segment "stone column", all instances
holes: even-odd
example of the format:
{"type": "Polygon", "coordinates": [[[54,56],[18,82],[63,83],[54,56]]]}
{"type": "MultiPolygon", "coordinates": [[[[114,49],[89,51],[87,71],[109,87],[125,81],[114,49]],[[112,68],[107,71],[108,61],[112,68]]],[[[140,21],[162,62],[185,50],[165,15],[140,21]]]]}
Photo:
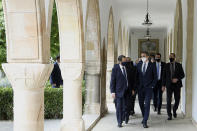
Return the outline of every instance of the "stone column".
{"type": "Polygon", "coordinates": [[[48,64],[50,55],[50,44],[47,37],[45,11],[45,5],[44,0],[8,0],[3,0],[3,5],[5,20],[6,27],[7,55],[7,64],[3,64],[3,68],[13,88],[14,92],[14,131],[44,131],[44,89],[45,83],[48,79],[53,67],[53,65],[48,64]]]}
{"type": "Polygon", "coordinates": [[[101,74],[96,72],[87,72],[85,73],[86,87],[86,97],[85,110],[85,114],[100,114],[100,84],[101,80],[100,78],[101,74]]]}
{"type": "Polygon", "coordinates": [[[64,117],[62,121],[61,127],[61,131],[83,131],[85,130],[83,118],[82,120],[82,84],[83,74],[82,63],[62,63],[61,66],[62,75],[64,83],[64,90],[63,95],[64,93],[63,102],[63,109],[64,117]]]}
{"type": "Polygon", "coordinates": [[[14,131],[44,131],[44,88],[45,84],[48,79],[53,67],[53,65],[47,64],[3,64],[3,68],[8,78],[12,85],[12,87],[14,91],[14,131]]]}
{"type": "Polygon", "coordinates": [[[107,75],[105,76],[107,76],[106,80],[107,78],[106,87],[106,93],[107,99],[107,103],[112,103],[113,101],[113,99],[111,95],[110,88],[111,75],[112,73],[113,64],[107,64],[107,75]]]}
{"type": "Polygon", "coordinates": [[[86,51],[86,66],[85,70],[86,90],[86,97],[85,110],[85,114],[95,114],[100,115],[100,111],[101,105],[100,101],[101,95],[100,96],[101,76],[101,65],[102,67],[101,58],[101,41],[100,22],[99,4],[99,0],[88,0],[87,8],[86,23],[85,47],[86,51]]]}
{"type": "Polygon", "coordinates": [[[64,88],[63,95],[63,119],[61,123],[61,131],[85,131],[84,122],[82,118],[82,82],[84,71],[84,39],[82,9],[82,5],[81,0],[56,0],[56,4],[58,16],[60,40],[60,56],[61,62],[60,67],[62,72],[63,82],[64,82],[63,87],[64,88]]]}

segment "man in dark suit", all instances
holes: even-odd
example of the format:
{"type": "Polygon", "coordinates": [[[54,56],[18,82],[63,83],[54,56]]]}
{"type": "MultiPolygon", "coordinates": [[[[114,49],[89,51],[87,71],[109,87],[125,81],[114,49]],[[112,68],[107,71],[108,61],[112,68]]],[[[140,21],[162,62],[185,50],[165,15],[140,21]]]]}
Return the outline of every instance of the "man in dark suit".
{"type": "Polygon", "coordinates": [[[177,117],[177,113],[176,112],[178,108],[180,101],[180,95],[182,84],[182,80],[185,76],[184,71],[181,64],[175,61],[175,57],[176,57],[174,53],[171,53],[169,58],[170,62],[166,64],[164,72],[162,86],[163,84],[162,90],[164,91],[166,87],[167,89],[167,106],[168,120],[172,120],[171,104],[172,100],[172,95],[174,92],[175,105],[174,103],[173,111],[173,115],[175,119],[177,117]]]}
{"type": "Polygon", "coordinates": [[[135,96],[136,96],[135,91],[136,74],[136,69],[133,64],[133,62],[132,62],[130,57],[127,57],[126,60],[126,64],[124,63],[122,64],[126,66],[127,73],[128,83],[128,89],[125,94],[126,100],[126,104],[125,108],[126,106],[125,122],[127,124],[129,120],[129,116],[133,114],[134,112],[135,96]]]}
{"type": "Polygon", "coordinates": [[[126,57],[122,55],[118,57],[119,64],[114,65],[113,69],[112,70],[111,80],[110,84],[110,88],[112,95],[113,98],[115,103],[116,109],[116,115],[118,123],[118,127],[121,128],[122,126],[123,121],[125,121],[125,103],[125,94],[128,89],[128,80],[127,75],[126,68],[123,64],[125,61],[126,63],[126,57]]]}
{"type": "Polygon", "coordinates": [[[61,71],[59,66],[60,60],[60,56],[57,56],[56,58],[56,62],[54,63],[54,67],[50,77],[50,82],[52,86],[52,88],[59,88],[61,84],[62,86],[63,84],[63,80],[61,75],[61,71]]]}
{"type": "Polygon", "coordinates": [[[163,91],[162,90],[162,81],[163,73],[165,66],[165,62],[162,62],[161,59],[161,54],[159,53],[158,52],[155,56],[155,61],[157,62],[155,62],[157,70],[157,82],[156,87],[155,85],[153,92],[154,90],[154,100],[153,98],[154,108],[155,108],[154,111],[157,111],[158,114],[161,114],[162,100],[163,91]]]}
{"type": "Polygon", "coordinates": [[[156,85],[157,81],[157,76],[156,65],[149,61],[149,56],[147,52],[142,52],[141,55],[141,59],[142,61],[138,63],[137,68],[137,82],[139,102],[140,108],[142,113],[143,119],[142,123],[144,128],[148,128],[147,122],[149,117],[150,111],[150,102],[152,97],[153,89],[156,85]]]}

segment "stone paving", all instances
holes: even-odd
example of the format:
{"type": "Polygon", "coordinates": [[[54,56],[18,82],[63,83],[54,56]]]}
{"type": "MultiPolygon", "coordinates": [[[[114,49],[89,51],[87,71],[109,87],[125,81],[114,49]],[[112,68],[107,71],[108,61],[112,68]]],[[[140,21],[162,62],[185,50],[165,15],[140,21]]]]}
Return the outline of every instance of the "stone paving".
{"type": "MultiPolygon", "coordinates": [[[[146,130],[153,131],[197,131],[197,128],[193,125],[191,120],[185,119],[182,117],[184,116],[180,115],[180,112],[178,118],[171,121],[167,121],[167,116],[166,111],[164,108],[162,111],[162,115],[158,115],[151,109],[150,119],[148,123],[149,127],[150,126],[148,129],[144,129],[141,124],[141,120],[142,120],[138,104],[137,102],[136,107],[136,115],[132,117],[130,117],[130,120],[128,125],[123,125],[124,127],[120,129],[118,127],[117,129],[117,124],[115,115],[115,111],[113,103],[108,105],[109,112],[106,116],[102,118],[94,128],[92,131],[138,131],[142,131],[146,130]]],[[[61,120],[45,120],[45,131],[60,131],[60,128],[61,120]]],[[[11,121],[0,121],[0,131],[13,131],[13,122],[11,121]]]]}
{"type": "Polygon", "coordinates": [[[116,121],[114,105],[110,104],[109,106],[108,104],[109,109],[109,113],[103,118],[98,123],[93,130],[94,131],[142,131],[146,130],[151,131],[197,131],[197,128],[193,125],[191,120],[185,119],[183,117],[179,112],[178,118],[174,119],[171,121],[167,121],[167,116],[166,111],[164,108],[162,111],[162,115],[157,115],[157,113],[153,112],[153,109],[151,109],[151,111],[150,118],[148,123],[149,127],[150,128],[146,129],[143,128],[141,123],[142,119],[139,108],[138,103],[136,105],[136,115],[135,115],[132,117],[130,117],[130,120],[128,125],[124,125],[123,123],[123,128],[118,128],[117,125],[117,121],[116,121]]]}

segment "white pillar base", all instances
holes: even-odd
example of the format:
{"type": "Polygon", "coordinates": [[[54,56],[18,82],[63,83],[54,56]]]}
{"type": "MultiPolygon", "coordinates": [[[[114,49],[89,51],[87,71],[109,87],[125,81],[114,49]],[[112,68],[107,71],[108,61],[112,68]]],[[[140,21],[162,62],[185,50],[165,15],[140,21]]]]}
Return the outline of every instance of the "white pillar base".
{"type": "Polygon", "coordinates": [[[66,121],[62,120],[61,127],[61,131],[85,131],[85,128],[83,119],[75,119],[77,120],[72,120],[66,121]]]}
{"type": "Polygon", "coordinates": [[[12,85],[14,92],[14,131],[43,131],[44,129],[44,88],[45,84],[48,79],[53,67],[53,65],[49,64],[30,64],[25,63],[21,64],[3,64],[3,68],[8,78],[12,85]]]}

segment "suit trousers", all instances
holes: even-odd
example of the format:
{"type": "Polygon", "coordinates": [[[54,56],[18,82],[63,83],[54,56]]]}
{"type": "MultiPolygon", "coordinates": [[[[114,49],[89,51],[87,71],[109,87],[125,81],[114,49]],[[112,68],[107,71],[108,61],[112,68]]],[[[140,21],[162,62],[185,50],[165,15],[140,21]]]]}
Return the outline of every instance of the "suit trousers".
{"type": "Polygon", "coordinates": [[[114,101],[116,109],[116,114],[118,125],[120,125],[124,122],[122,121],[125,121],[125,117],[126,107],[126,102],[125,95],[124,97],[118,98],[119,97],[115,98],[115,100],[114,101]]]}
{"type": "Polygon", "coordinates": [[[162,102],[162,96],[163,94],[161,81],[158,81],[155,88],[153,90],[154,94],[153,101],[155,109],[157,109],[159,112],[161,110],[162,102]]]}
{"type": "Polygon", "coordinates": [[[148,88],[142,87],[142,88],[138,90],[138,95],[139,103],[143,118],[143,122],[146,123],[149,117],[150,111],[150,104],[152,96],[153,90],[152,88],[148,88]]]}
{"type": "Polygon", "coordinates": [[[177,110],[180,102],[180,98],[181,88],[176,85],[178,84],[171,84],[171,86],[167,88],[167,112],[169,117],[172,117],[171,108],[172,96],[174,92],[174,97],[175,101],[173,109],[173,113],[176,113],[177,110]]]}

